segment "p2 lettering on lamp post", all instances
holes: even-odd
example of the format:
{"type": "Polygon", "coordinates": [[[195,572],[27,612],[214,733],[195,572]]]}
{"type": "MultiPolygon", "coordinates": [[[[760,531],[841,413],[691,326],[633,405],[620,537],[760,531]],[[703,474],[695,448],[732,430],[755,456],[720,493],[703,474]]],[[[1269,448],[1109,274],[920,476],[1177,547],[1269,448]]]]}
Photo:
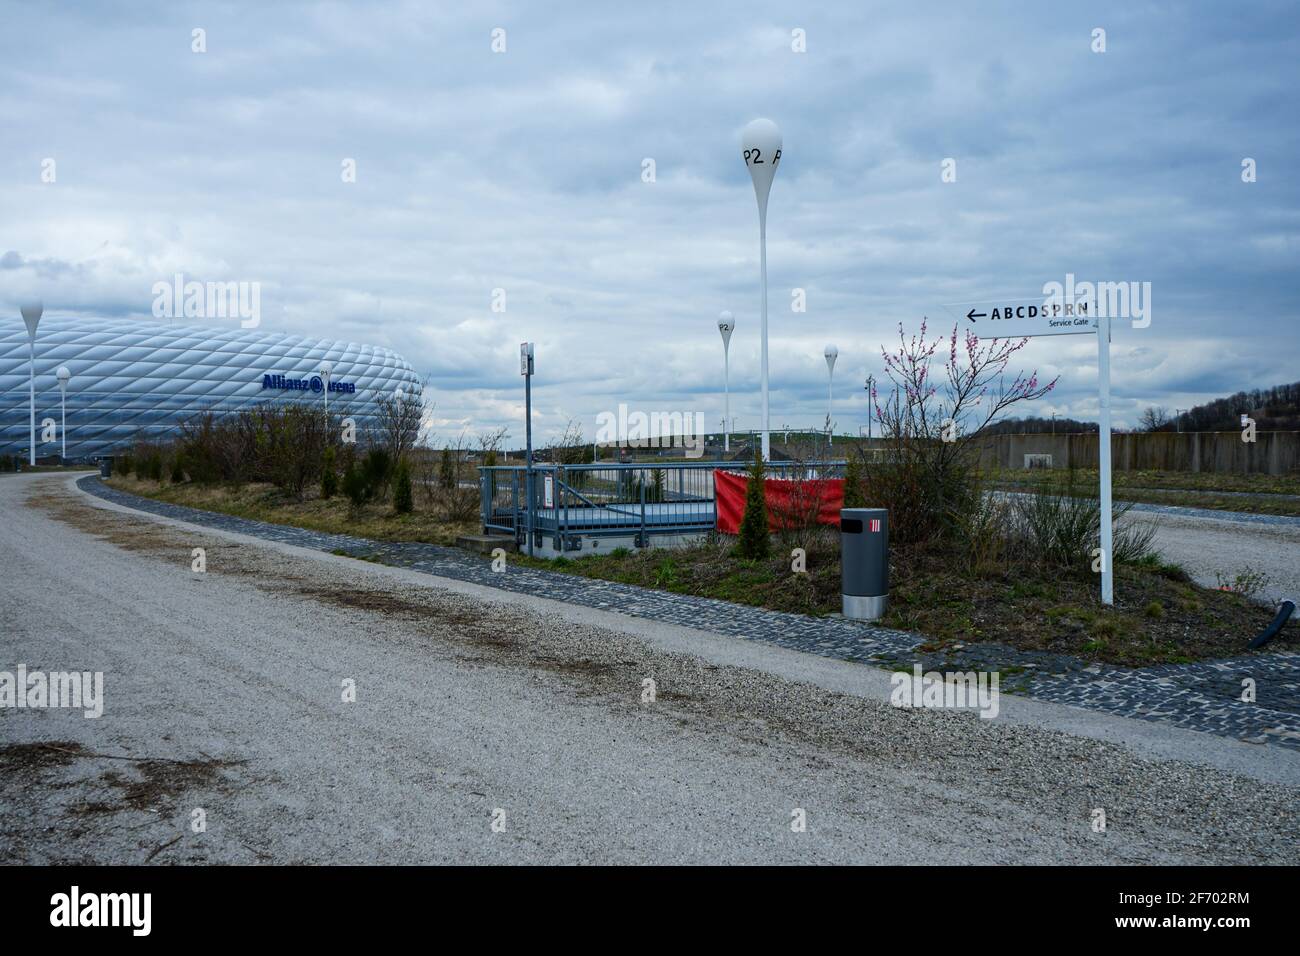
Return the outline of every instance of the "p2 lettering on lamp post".
{"type": "Polygon", "coordinates": [[[782,155],[783,142],[781,133],[775,122],[761,117],[749,123],[742,134],[742,155],[752,180],[758,205],[760,238],[761,338],[761,451],[763,460],[770,460],[770,422],[767,295],[766,232],[768,202],[771,186],[782,155]]]}

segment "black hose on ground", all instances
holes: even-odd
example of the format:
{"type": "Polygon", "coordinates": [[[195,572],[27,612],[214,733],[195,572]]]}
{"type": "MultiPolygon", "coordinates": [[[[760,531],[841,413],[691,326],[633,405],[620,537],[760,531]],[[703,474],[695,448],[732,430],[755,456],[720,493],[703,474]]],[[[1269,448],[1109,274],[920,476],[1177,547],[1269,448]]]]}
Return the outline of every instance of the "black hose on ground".
{"type": "Polygon", "coordinates": [[[1276,616],[1266,629],[1253,639],[1249,646],[1250,649],[1257,649],[1263,647],[1278,634],[1296,608],[1295,603],[1289,600],[1284,600],[1280,606],[1276,616]]]}

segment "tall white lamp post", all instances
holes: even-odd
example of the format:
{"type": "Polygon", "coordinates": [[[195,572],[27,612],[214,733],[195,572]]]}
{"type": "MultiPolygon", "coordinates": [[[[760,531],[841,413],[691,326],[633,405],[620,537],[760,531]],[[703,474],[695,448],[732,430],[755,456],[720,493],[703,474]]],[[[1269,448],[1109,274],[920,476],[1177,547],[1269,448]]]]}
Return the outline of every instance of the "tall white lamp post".
{"type": "Polygon", "coordinates": [[[36,459],[35,452],[36,442],[34,376],[34,344],[37,328],[43,312],[43,304],[38,301],[22,305],[20,310],[29,335],[29,405],[30,419],[29,464],[34,468],[36,459]]]}
{"type": "Polygon", "coordinates": [[[837,346],[829,344],[825,347],[824,354],[828,369],[828,413],[827,418],[828,446],[833,446],[833,425],[832,418],[833,396],[833,372],[838,354],[837,346]]]}
{"type": "Polygon", "coordinates": [[[718,320],[718,326],[724,345],[724,453],[729,453],[729,342],[735,327],[734,315],[729,311],[723,309],[718,320]]]}
{"type": "Polygon", "coordinates": [[[770,460],[769,376],[766,253],[766,224],[768,199],[772,182],[782,154],[782,138],[778,127],[770,120],[761,118],[754,120],[746,126],[742,136],[743,157],[752,179],[758,204],[760,233],[761,307],[761,396],[762,426],[761,452],[764,460],[770,460]]]}
{"type": "Polygon", "coordinates": [[[57,371],[56,375],[61,395],[61,417],[60,432],[62,444],[61,461],[66,461],[66,392],[70,377],[70,371],[62,365],[57,371]]]}
{"type": "Polygon", "coordinates": [[[332,364],[328,362],[322,362],[319,373],[322,379],[323,385],[323,400],[325,416],[328,424],[328,395],[332,371],[332,364]]]}

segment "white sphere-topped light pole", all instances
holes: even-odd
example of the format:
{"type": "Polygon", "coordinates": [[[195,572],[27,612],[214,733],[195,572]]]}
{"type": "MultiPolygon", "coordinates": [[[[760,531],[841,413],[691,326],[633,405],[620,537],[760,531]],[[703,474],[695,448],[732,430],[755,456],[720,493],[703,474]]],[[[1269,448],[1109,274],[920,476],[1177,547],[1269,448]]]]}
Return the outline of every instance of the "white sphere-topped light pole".
{"type": "Polygon", "coordinates": [[[61,461],[66,461],[66,393],[71,374],[68,368],[62,365],[57,371],[56,375],[61,395],[61,416],[60,433],[62,445],[61,456],[61,461]]]}
{"type": "Polygon", "coordinates": [[[34,342],[38,325],[43,313],[43,304],[39,301],[25,304],[20,307],[21,314],[29,334],[29,402],[30,422],[29,463],[33,468],[36,462],[35,449],[36,442],[35,415],[34,370],[34,342]]]}
{"type": "Polygon", "coordinates": [[[760,118],[748,123],[742,135],[743,158],[752,178],[758,204],[760,233],[761,308],[761,393],[762,427],[761,452],[765,461],[770,459],[770,424],[768,362],[766,241],[766,225],[768,201],[771,185],[782,154],[782,138],[779,128],[771,120],[760,118]]]}
{"type": "Polygon", "coordinates": [[[328,424],[328,395],[332,371],[332,364],[328,362],[322,362],[320,368],[319,373],[323,383],[323,400],[325,416],[328,424]]]}
{"type": "Polygon", "coordinates": [[[735,327],[734,315],[729,310],[722,310],[717,323],[724,345],[724,453],[729,453],[729,432],[730,424],[729,401],[729,342],[735,327]]]}
{"type": "Polygon", "coordinates": [[[828,369],[828,413],[827,418],[828,446],[833,446],[833,424],[832,419],[833,397],[833,372],[838,354],[838,349],[834,344],[829,344],[825,347],[824,354],[828,369]]]}

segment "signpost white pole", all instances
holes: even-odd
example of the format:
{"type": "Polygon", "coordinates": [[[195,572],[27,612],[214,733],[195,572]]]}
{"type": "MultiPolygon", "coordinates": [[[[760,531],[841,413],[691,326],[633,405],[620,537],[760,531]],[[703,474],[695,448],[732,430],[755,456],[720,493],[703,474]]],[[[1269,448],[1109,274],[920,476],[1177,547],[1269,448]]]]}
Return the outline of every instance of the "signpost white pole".
{"type": "Polygon", "coordinates": [[[766,224],[768,199],[773,178],[782,154],[782,138],[778,127],[770,119],[754,119],[745,129],[742,137],[743,157],[752,179],[758,204],[760,231],[761,311],[761,405],[762,425],[761,454],[765,461],[770,459],[770,433],[766,249],[766,224]]]}
{"type": "Polygon", "coordinates": [[[533,534],[534,528],[533,461],[531,427],[531,378],[534,371],[534,343],[526,342],[520,345],[521,365],[521,373],[525,379],[526,419],[526,468],[525,491],[527,514],[526,528],[527,538],[527,550],[530,557],[534,554],[533,534]]]}
{"type": "Polygon", "coordinates": [[[724,343],[724,453],[729,453],[729,342],[735,326],[734,317],[730,311],[724,310],[719,314],[718,327],[724,343]]]}
{"type": "Polygon", "coordinates": [[[66,367],[60,366],[56,373],[61,395],[61,422],[60,426],[61,446],[61,463],[66,461],[66,392],[70,377],[70,372],[66,367]]]}
{"type": "Polygon", "coordinates": [[[981,339],[992,338],[1012,339],[1020,337],[1074,334],[1097,334],[1098,347],[1099,445],[1099,484],[1101,601],[1106,605],[1113,605],[1113,532],[1110,382],[1110,348],[1111,316],[1098,314],[1096,303],[1072,294],[1062,303],[1057,295],[1055,302],[1051,297],[1040,305],[1000,305],[988,303],[975,304],[963,316],[973,327],[972,333],[981,339]]]}
{"type": "Polygon", "coordinates": [[[828,368],[828,412],[827,419],[828,447],[833,446],[833,423],[832,419],[833,409],[833,372],[838,353],[837,347],[831,343],[825,347],[824,354],[828,368]]]}
{"type": "Polygon", "coordinates": [[[1110,316],[1099,317],[1097,330],[1099,375],[1099,462],[1100,484],[1100,543],[1102,563],[1101,570],[1101,599],[1103,604],[1113,606],[1112,516],[1110,377],[1110,316]]]}

